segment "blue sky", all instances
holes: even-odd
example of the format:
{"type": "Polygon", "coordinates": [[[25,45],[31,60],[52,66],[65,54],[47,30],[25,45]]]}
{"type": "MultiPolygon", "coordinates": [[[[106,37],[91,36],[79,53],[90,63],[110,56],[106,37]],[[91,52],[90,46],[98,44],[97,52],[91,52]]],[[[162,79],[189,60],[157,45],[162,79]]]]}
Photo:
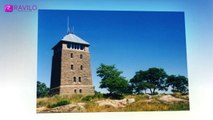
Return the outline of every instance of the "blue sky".
{"type": "Polygon", "coordinates": [[[52,52],[51,48],[65,36],[67,31],[67,16],[70,16],[70,27],[74,26],[74,33],[91,44],[90,49],[91,58],[92,76],[93,82],[96,90],[100,91],[99,86],[100,78],[96,74],[96,70],[101,63],[112,65],[114,64],[120,70],[124,72],[121,74],[129,80],[133,77],[136,71],[141,70],[145,70],[152,67],[157,67],[164,68],[168,74],[182,75],[187,76],[186,44],[185,35],[184,12],[154,12],[132,11],[82,11],[72,10],[68,11],[60,10],[40,10],[38,18],[38,80],[44,82],[49,86],[50,82],[52,52]]]}

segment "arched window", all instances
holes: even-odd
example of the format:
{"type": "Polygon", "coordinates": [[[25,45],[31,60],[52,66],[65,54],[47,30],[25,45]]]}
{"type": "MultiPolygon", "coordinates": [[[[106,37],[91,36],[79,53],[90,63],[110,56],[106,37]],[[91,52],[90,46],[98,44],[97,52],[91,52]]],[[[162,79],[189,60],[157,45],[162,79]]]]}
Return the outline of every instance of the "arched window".
{"type": "Polygon", "coordinates": [[[83,59],[83,55],[81,53],[80,55],[80,59],[83,59]]]}
{"type": "Polygon", "coordinates": [[[74,68],[73,64],[72,66],[71,64],[71,70],[75,69],[74,68]]]}
{"type": "Polygon", "coordinates": [[[76,82],[76,77],[73,77],[73,82],[76,82]]]}
{"type": "Polygon", "coordinates": [[[79,82],[81,82],[81,77],[79,77],[79,82]]]}
{"type": "Polygon", "coordinates": [[[81,65],[80,68],[80,70],[83,70],[83,65],[81,65]]]}
{"type": "Polygon", "coordinates": [[[82,89],[79,89],[79,93],[82,93],[82,89]]]}
{"type": "Polygon", "coordinates": [[[77,91],[78,90],[74,89],[74,93],[77,93],[77,91]]]}

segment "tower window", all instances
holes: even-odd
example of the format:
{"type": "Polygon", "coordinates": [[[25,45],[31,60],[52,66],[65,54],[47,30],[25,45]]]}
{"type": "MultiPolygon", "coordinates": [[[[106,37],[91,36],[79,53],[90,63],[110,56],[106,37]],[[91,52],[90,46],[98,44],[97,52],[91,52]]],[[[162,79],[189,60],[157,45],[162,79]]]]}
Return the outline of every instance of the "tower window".
{"type": "Polygon", "coordinates": [[[81,82],[81,77],[79,77],[79,82],[81,82]]]}
{"type": "Polygon", "coordinates": [[[73,64],[72,66],[71,64],[71,70],[75,69],[74,68],[73,64]]]}
{"type": "Polygon", "coordinates": [[[82,44],[80,47],[80,50],[83,50],[84,48],[84,46],[82,44]]]}
{"type": "Polygon", "coordinates": [[[83,70],[83,66],[81,64],[80,69],[81,70],[83,70]]]}
{"type": "Polygon", "coordinates": [[[76,49],[76,45],[75,43],[73,48],[76,49]]]}
{"type": "Polygon", "coordinates": [[[76,82],[76,77],[73,77],[73,81],[76,82]]]}
{"type": "Polygon", "coordinates": [[[71,52],[70,57],[73,58],[73,53],[72,54],[71,52]]]}
{"type": "Polygon", "coordinates": [[[78,90],[74,89],[74,93],[77,93],[77,91],[78,90]]]}
{"type": "Polygon", "coordinates": [[[79,93],[82,93],[82,89],[79,89],[79,93]]]}
{"type": "Polygon", "coordinates": [[[77,45],[77,49],[79,49],[79,45],[77,45]]]}
{"type": "Polygon", "coordinates": [[[80,59],[83,59],[83,55],[81,53],[80,55],[80,59]]]}
{"type": "Polygon", "coordinates": [[[71,48],[71,44],[67,44],[67,48],[71,48]]]}

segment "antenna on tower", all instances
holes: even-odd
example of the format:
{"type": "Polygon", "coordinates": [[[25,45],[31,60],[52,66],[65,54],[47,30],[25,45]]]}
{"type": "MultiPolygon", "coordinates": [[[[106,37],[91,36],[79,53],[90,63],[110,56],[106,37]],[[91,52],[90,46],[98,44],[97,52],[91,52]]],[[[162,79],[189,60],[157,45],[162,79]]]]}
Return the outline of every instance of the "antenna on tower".
{"type": "Polygon", "coordinates": [[[69,34],[70,33],[69,20],[69,16],[67,16],[67,33],[69,34]]]}
{"type": "Polygon", "coordinates": [[[72,28],[72,32],[74,35],[74,25],[72,28]]]}

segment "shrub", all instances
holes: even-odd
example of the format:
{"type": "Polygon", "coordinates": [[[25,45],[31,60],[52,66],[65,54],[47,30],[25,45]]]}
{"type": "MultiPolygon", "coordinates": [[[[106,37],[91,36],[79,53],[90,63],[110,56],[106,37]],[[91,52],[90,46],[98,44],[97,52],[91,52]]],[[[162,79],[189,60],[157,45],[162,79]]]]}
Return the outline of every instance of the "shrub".
{"type": "Polygon", "coordinates": [[[122,99],[126,96],[119,94],[112,94],[108,93],[110,94],[104,94],[105,99],[106,98],[115,99],[122,99]]]}
{"type": "Polygon", "coordinates": [[[57,102],[58,103],[48,105],[49,108],[52,108],[65,105],[70,104],[70,101],[66,100],[64,100],[57,102]]]}
{"type": "Polygon", "coordinates": [[[100,92],[95,91],[94,99],[95,98],[103,98],[103,94],[100,92]]]}
{"type": "Polygon", "coordinates": [[[93,96],[89,95],[84,97],[83,96],[82,101],[93,101],[91,100],[95,97],[93,96]]]}
{"type": "Polygon", "coordinates": [[[37,81],[37,98],[45,97],[48,96],[50,90],[46,85],[46,84],[39,81],[37,81]]]}

